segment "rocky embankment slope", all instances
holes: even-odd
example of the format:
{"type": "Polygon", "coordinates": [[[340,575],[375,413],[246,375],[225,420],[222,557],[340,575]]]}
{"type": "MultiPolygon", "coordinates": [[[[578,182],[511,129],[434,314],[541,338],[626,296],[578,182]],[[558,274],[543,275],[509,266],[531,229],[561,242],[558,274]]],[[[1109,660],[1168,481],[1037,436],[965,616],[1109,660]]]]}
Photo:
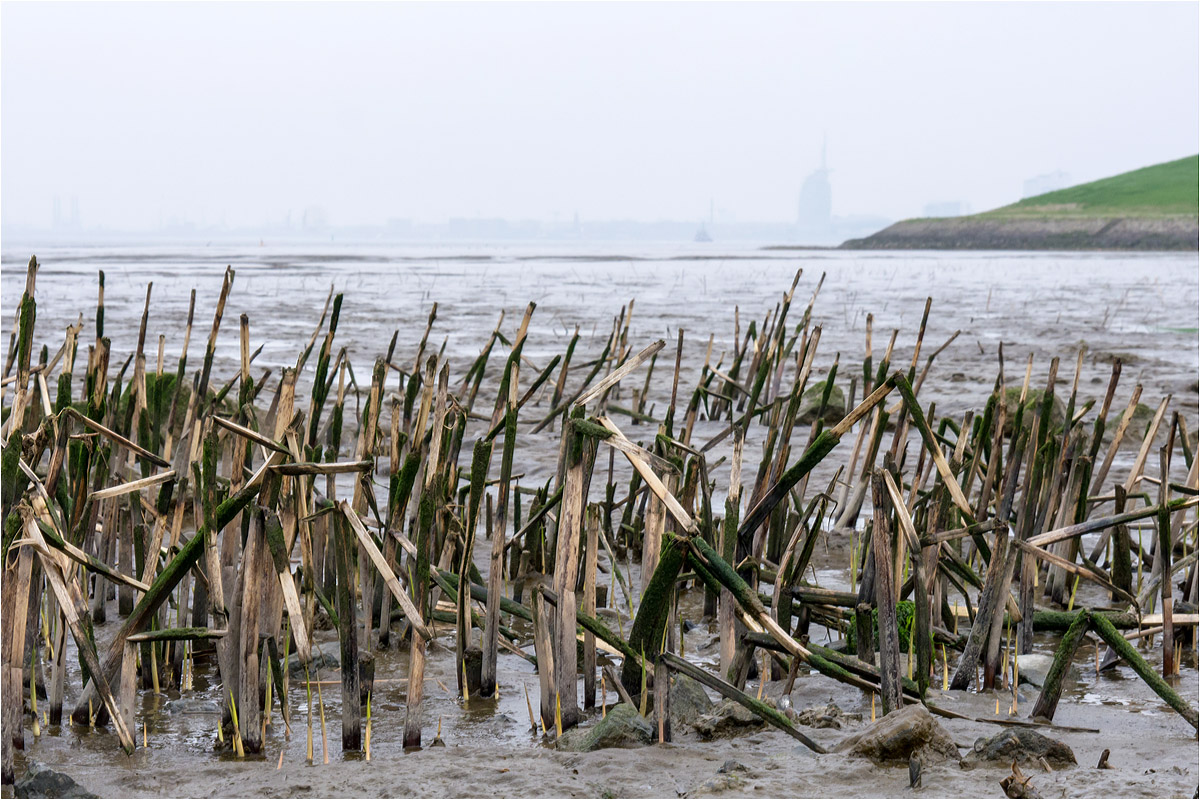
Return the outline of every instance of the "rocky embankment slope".
{"type": "Polygon", "coordinates": [[[1162,216],[1092,217],[1061,216],[1022,217],[1016,216],[992,217],[982,216],[904,220],[866,238],[850,240],[841,245],[846,249],[930,249],[1017,250],[1110,250],[1133,251],[1197,251],[1200,240],[1200,220],[1194,216],[1162,216]]]}

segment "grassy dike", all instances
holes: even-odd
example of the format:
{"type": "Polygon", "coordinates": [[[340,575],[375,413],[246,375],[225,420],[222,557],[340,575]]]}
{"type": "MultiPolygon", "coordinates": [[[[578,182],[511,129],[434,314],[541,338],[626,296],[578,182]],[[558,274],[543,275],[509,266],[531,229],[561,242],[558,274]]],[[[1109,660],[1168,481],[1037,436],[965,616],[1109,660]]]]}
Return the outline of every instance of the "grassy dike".
{"type": "Polygon", "coordinates": [[[1191,156],[1029,198],[980,214],[950,218],[922,218],[901,221],[868,237],[846,241],[841,247],[849,249],[1089,250],[1195,251],[1200,239],[1200,201],[1198,197],[1200,156],[1191,156]]]}

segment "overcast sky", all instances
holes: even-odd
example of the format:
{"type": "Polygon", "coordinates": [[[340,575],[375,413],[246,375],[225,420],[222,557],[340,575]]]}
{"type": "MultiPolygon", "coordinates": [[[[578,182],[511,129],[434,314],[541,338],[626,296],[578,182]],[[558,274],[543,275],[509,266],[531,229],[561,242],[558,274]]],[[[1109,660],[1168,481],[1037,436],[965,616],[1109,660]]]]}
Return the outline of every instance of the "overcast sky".
{"type": "Polygon", "coordinates": [[[1061,169],[1080,182],[1197,152],[1200,135],[1200,7],[1195,3],[821,3],[315,4],[158,3],[69,5],[7,2],[0,9],[0,178],[4,225],[48,227],[54,197],[77,198],[85,226],[152,229],[171,217],[235,226],[258,225],[320,205],[334,224],[381,223],[392,217],[431,221],[471,215],[548,219],[694,219],[707,215],[710,200],[740,221],[791,221],[802,179],[818,165],[826,136],[835,214],[916,215],[931,201],[966,201],[977,211],[1019,199],[1024,179],[1061,169]]]}

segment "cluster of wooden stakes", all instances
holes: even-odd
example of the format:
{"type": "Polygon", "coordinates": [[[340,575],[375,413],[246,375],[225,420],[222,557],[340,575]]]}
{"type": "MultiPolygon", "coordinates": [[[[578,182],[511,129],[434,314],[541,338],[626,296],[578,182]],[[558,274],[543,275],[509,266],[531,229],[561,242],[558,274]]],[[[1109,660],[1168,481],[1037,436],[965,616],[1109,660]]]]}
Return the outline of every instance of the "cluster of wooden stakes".
{"type": "MultiPolygon", "coordinates": [[[[907,369],[892,369],[895,333],[874,363],[868,322],[866,358],[849,382],[845,412],[827,413],[839,363],[811,382],[821,330],[810,322],[818,287],[798,324],[788,315],[801,274],[761,323],[736,331],[732,356],[711,364],[712,346],[687,405],[678,404],[682,330],[665,416],[646,414],[645,401],[662,340],[640,350],[628,343],[633,304],[622,309],[598,358],[572,366],[578,335],[541,370],[522,355],[534,304],[509,338],[496,328],[463,378],[452,381],[444,356],[427,348],[437,305],[412,359],[399,363],[395,335],[360,392],[345,350],[335,346],[342,297],[331,297],[294,367],[254,377],[248,318],[240,318],[241,371],[220,387],[212,374],[215,347],[235,272],[226,271],[200,369],[187,372],[195,293],[176,370],[147,347],[150,287],[136,350],[116,369],[104,330],[104,275],[85,367],[78,354],[83,315],[54,354],[34,347],[36,260],[31,259],[5,364],[3,383],[3,780],[10,783],[27,727],[62,724],[68,632],[82,665],[69,722],[112,728],[127,753],[136,748],[136,691],[188,690],[196,658],[213,652],[226,707],[221,738],[240,754],[261,752],[274,695],[287,719],[289,662],[310,663],[314,621],[327,618],[340,637],[342,744],[349,751],[370,747],[371,650],[409,647],[404,745],[420,746],[426,644],[453,625],[460,695],[492,697],[500,649],[537,664],[541,729],[559,736],[597,705],[598,656],[611,662],[599,678],[645,714],[656,713],[660,739],[670,739],[667,686],[680,672],[735,700],[817,752],[825,752],[777,709],[743,691],[757,649],[791,688],[801,669],[878,695],[884,713],[920,701],[937,715],[961,716],[926,697],[931,680],[951,689],[1015,685],[1014,656],[1031,651],[1035,630],[1064,630],[1053,666],[1026,725],[1051,721],[1074,650],[1090,630],[1195,728],[1198,714],[1171,687],[1180,642],[1193,636],[1196,616],[1172,613],[1177,582],[1181,601],[1196,602],[1196,524],[1185,519],[1197,500],[1197,465],[1185,422],[1163,399],[1145,432],[1129,430],[1141,387],[1136,387],[1101,459],[1121,370],[1117,361],[1101,405],[1076,404],[1082,350],[1069,394],[1059,386],[1057,358],[1035,386],[1032,358],[1015,380],[1001,366],[986,408],[956,421],[916,400],[940,347],[917,374],[929,303],[907,369]],[[720,675],[681,658],[677,599],[689,587],[705,593],[705,611],[720,635],[720,675]],[[560,429],[557,476],[540,487],[521,487],[512,465],[519,432],[560,429]],[[854,536],[850,591],[823,590],[803,578],[821,536],[854,536]],[[760,426],[764,452],[746,497],[742,492],[743,445],[750,426],[760,426]],[[492,351],[508,346],[504,360],[490,413],[475,410],[492,351]],[[714,446],[733,445],[723,515],[715,516],[714,446]],[[1142,442],[1129,476],[1109,482],[1110,468],[1123,438],[1142,442]],[[101,651],[92,624],[105,621],[113,593],[123,623],[101,651]],[[809,474],[828,457],[842,465],[826,491],[809,490],[809,474]],[[1108,607],[1079,608],[1074,594],[1081,581],[1102,587],[1108,607]],[[823,647],[807,636],[813,623],[846,634],[851,647],[823,647]],[[601,499],[590,496],[600,445],[608,445],[608,479],[601,499]],[[1128,639],[1162,638],[1161,675],[1128,639]],[[635,444],[611,418],[657,426],[651,441],[635,444]],[[630,409],[613,404],[620,382],[645,369],[630,409]],[[471,560],[482,518],[490,555],[486,577],[471,560]],[[596,602],[622,606],[633,626],[605,624],[596,602]],[[692,440],[697,419],[728,423],[710,442],[692,440]],[[635,588],[616,554],[640,554],[641,586],[635,588]],[[633,466],[627,489],[612,480],[615,456],[633,466]],[[1188,463],[1185,483],[1168,480],[1175,451],[1188,463]],[[816,419],[801,422],[801,405],[817,386],[816,419]],[[480,430],[469,458],[460,457],[469,423],[480,430]],[[1154,526],[1145,547],[1129,526],[1140,519],[1154,526]],[[602,551],[612,590],[596,589],[602,551]],[[360,413],[345,421],[348,391],[360,413]],[[908,675],[901,666],[902,638],[908,640],[908,675]],[[386,470],[386,493],[376,491],[375,475],[386,470]],[[1089,553],[1080,537],[1100,533],[1089,553]],[[311,398],[296,397],[301,375],[311,398]],[[856,524],[869,494],[871,513],[856,524]]],[[[308,759],[313,750],[312,674],[308,670],[308,759]]]]}

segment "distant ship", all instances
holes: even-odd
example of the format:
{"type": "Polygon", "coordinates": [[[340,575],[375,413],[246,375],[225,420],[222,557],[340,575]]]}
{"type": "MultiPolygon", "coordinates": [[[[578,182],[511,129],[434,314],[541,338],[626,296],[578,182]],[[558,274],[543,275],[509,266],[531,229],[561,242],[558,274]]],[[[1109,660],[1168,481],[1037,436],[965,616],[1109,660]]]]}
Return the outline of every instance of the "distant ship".
{"type": "Polygon", "coordinates": [[[707,231],[705,225],[701,223],[694,237],[694,242],[711,242],[712,238],[707,231]]]}

